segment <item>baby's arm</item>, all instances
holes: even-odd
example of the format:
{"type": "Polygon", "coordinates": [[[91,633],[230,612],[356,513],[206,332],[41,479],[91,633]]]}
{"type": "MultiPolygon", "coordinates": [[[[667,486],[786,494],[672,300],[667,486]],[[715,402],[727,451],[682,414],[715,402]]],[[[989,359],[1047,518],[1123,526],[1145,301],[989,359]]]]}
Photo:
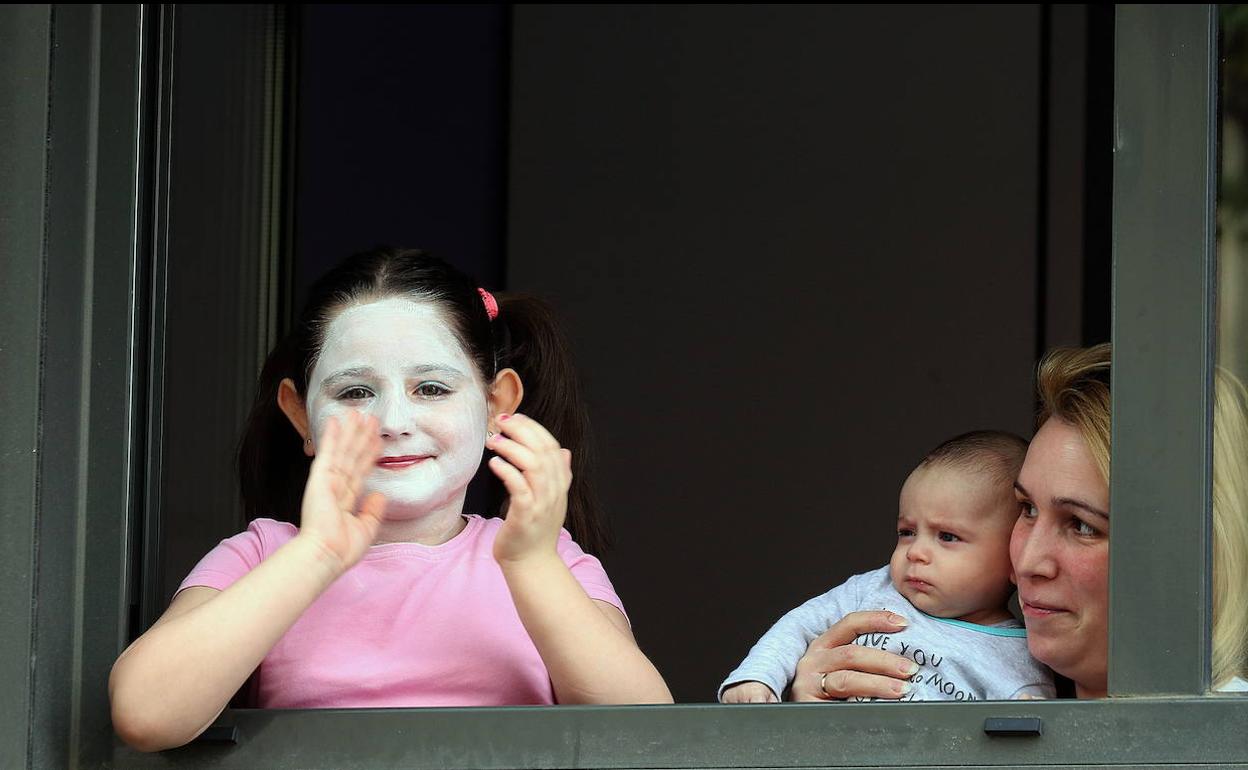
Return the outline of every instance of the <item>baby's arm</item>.
{"type": "Polygon", "coordinates": [[[273,646],[313,601],[360,557],[374,539],[385,502],[378,496],[369,496],[357,514],[354,507],[361,485],[380,451],[375,422],[351,414],[341,429],[334,423],[328,427],[311,470],[304,498],[301,533],[223,591],[197,586],[181,591],[158,622],[124,651],[112,669],[109,685],[113,724],[120,737],[137,749],[151,751],[182,745],[201,733],[220,713],[273,646]]]}
{"type": "Polygon", "coordinates": [[[498,455],[489,464],[505,485],[510,497],[506,519],[495,541],[494,554],[507,583],[520,618],[548,670],[558,703],[623,703],[672,702],[672,698],[664,680],[636,644],[622,612],[607,603],[591,599],[558,554],[556,546],[565,515],[571,477],[570,456],[541,425],[519,414],[498,421],[502,433],[491,440],[491,447],[498,455]]]}
{"type": "Polygon", "coordinates": [[[720,687],[719,699],[723,702],[777,702],[793,677],[798,662],[805,653],[810,642],[827,628],[829,620],[838,616],[842,608],[839,601],[843,585],[806,602],[785,614],[759,639],[739,666],[728,676],[720,687]],[[747,685],[762,685],[769,691],[774,698],[764,701],[755,700],[757,687],[739,689],[747,685]]]}

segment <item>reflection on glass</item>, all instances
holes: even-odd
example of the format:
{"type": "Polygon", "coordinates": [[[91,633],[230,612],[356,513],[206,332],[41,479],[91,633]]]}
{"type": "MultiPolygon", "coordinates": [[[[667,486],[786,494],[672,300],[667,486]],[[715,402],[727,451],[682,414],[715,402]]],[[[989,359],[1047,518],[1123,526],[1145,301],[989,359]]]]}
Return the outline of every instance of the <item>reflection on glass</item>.
{"type": "Polygon", "coordinates": [[[1244,601],[1248,586],[1248,393],[1242,384],[1248,377],[1248,205],[1248,5],[1226,5],[1221,7],[1222,47],[1221,76],[1221,153],[1217,215],[1218,249],[1217,371],[1214,398],[1213,497],[1214,539],[1212,661],[1211,683],[1215,691],[1248,692],[1248,601],[1244,601]]]}

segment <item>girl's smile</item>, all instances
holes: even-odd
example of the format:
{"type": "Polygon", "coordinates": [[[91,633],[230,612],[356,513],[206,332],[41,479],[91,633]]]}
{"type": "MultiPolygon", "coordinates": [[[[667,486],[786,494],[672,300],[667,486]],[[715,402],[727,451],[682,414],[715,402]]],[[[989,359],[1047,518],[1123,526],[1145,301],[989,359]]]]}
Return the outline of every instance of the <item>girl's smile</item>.
{"type": "Polygon", "coordinates": [[[377,460],[376,465],[385,470],[393,470],[395,471],[407,469],[429,458],[427,455],[405,455],[389,457],[383,456],[377,460]]]}

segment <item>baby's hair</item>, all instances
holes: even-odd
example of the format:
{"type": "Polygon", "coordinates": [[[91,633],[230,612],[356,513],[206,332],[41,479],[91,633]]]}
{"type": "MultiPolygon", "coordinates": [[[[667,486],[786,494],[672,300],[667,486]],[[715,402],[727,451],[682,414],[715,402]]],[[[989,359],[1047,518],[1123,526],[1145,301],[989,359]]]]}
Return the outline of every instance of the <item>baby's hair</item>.
{"type": "Polygon", "coordinates": [[[929,452],[916,467],[942,467],[971,472],[985,477],[991,483],[1012,487],[1025,458],[1028,442],[1021,437],[1008,431],[992,430],[978,430],[961,434],[945,441],[929,452]]]}

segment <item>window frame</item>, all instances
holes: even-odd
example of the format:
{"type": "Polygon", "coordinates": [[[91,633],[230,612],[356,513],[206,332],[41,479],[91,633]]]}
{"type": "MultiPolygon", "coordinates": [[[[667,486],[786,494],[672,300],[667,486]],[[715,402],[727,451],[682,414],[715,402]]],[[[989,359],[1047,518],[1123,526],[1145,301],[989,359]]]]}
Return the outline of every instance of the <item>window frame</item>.
{"type": "Polygon", "coordinates": [[[1120,6],[1116,18],[1113,300],[1114,373],[1112,509],[1119,525],[1111,541],[1110,699],[1097,701],[557,707],[341,711],[227,710],[213,738],[157,755],[138,754],[112,736],[103,682],[127,635],[142,496],[147,343],[141,310],[152,248],[145,233],[156,233],[144,149],[149,143],[151,84],[145,80],[158,13],[149,6],[21,6],[1,18],[0,39],[15,51],[0,66],[23,66],[48,88],[19,91],[15,79],[0,80],[6,103],[21,103],[24,134],[0,137],[0,149],[44,170],[44,178],[0,181],[6,195],[41,197],[43,215],[14,226],[28,248],[12,256],[21,276],[7,292],[41,326],[32,341],[15,345],[3,371],[23,377],[18,399],[0,399],[0,422],[17,426],[0,437],[14,483],[3,491],[7,549],[16,557],[0,566],[17,590],[1,595],[16,653],[0,669],[5,681],[29,697],[0,730],[0,756],[33,766],[218,767],[792,767],[1236,764],[1248,760],[1248,734],[1222,726],[1248,722],[1248,698],[1208,696],[1211,428],[1213,345],[1217,19],[1215,6],[1120,6]],[[1021,716],[1043,719],[1042,736],[991,737],[983,731],[986,718],[1021,716]],[[45,112],[48,143],[31,141],[45,112]],[[1179,258],[1199,243],[1201,259],[1179,258]],[[1161,606],[1173,622],[1155,622],[1161,606]]]}

